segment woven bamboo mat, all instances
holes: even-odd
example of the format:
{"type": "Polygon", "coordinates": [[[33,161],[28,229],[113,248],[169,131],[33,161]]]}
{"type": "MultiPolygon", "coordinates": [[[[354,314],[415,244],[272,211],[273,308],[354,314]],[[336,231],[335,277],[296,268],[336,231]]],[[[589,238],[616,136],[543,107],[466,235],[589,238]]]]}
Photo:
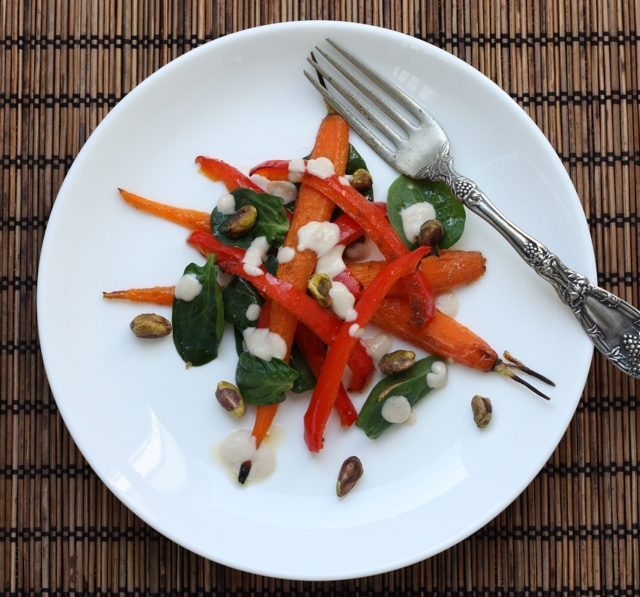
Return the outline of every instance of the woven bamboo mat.
{"type": "Polygon", "coordinates": [[[56,194],[78,151],[104,116],[134,86],[170,60],[210,40],[246,28],[279,21],[317,19],[357,21],[397,30],[434,44],[472,64],[508,92],[536,122],[560,156],[580,195],[594,242],[601,285],[638,306],[638,215],[640,171],[640,3],[636,0],[517,0],[363,1],[284,0],[271,2],[180,0],[3,0],[0,5],[0,144],[2,148],[0,236],[1,241],[0,338],[0,585],[5,594],[170,594],[237,595],[241,593],[279,595],[548,595],[629,595],[640,592],[640,410],[637,405],[640,385],[619,373],[596,355],[578,410],[564,438],[540,474],[509,508],[469,539],[431,559],[392,573],[344,582],[290,582],[246,574],[206,560],[169,541],[128,511],[100,482],[74,444],[61,419],[48,386],[40,353],[36,320],[37,265],[43,236],[56,194]]]}

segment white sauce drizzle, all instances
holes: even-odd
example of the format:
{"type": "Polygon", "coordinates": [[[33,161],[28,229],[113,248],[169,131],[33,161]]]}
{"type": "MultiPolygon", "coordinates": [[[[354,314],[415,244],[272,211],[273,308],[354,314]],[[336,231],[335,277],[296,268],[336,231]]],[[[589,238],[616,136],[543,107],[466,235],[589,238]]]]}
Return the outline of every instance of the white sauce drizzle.
{"type": "Polygon", "coordinates": [[[252,481],[261,480],[271,475],[275,469],[276,463],[275,451],[264,441],[260,443],[260,447],[256,449],[256,440],[249,429],[237,429],[224,438],[219,447],[219,455],[223,465],[233,474],[237,475],[241,465],[247,461],[251,461],[251,468],[247,480],[252,481]]]}
{"type": "Polygon", "coordinates": [[[188,302],[193,300],[202,292],[203,286],[198,280],[195,274],[191,273],[182,275],[175,287],[174,294],[175,298],[188,302]]]}
{"type": "Polygon", "coordinates": [[[436,297],[436,308],[445,314],[453,318],[457,315],[459,307],[459,302],[457,296],[453,291],[449,291],[436,297]]]}
{"type": "Polygon", "coordinates": [[[280,335],[270,331],[268,328],[248,328],[243,331],[243,336],[247,351],[253,355],[264,360],[269,361],[273,358],[285,359],[287,351],[287,346],[285,341],[280,335]]]}
{"type": "Polygon", "coordinates": [[[357,316],[357,312],[353,309],[355,302],[355,298],[354,296],[345,285],[340,282],[333,280],[331,289],[329,291],[329,295],[332,300],[332,309],[337,316],[346,321],[354,321],[357,316]],[[351,319],[347,318],[352,315],[351,319]],[[354,312],[356,316],[352,316],[354,312]]]}
{"type": "Polygon", "coordinates": [[[249,305],[246,311],[246,318],[250,321],[256,321],[259,319],[261,308],[259,305],[254,303],[254,304],[249,305]]]}
{"type": "Polygon", "coordinates": [[[308,160],[306,169],[308,173],[313,175],[323,180],[335,175],[335,169],[333,163],[327,157],[320,157],[320,158],[308,160]]]}
{"type": "Polygon", "coordinates": [[[298,230],[298,242],[297,251],[303,251],[307,249],[313,250],[320,258],[337,245],[340,237],[340,229],[338,225],[328,222],[311,221],[298,230]]]}
{"type": "Polygon", "coordinates": [[[301,182],[304,173],[306,169],[305,164],[303,159],[294,159],[289,162],[289,168],[288,166],[289,173],[288,177],[290,182],[295,183],[301,182]]]}
{"type": "Polygon", "coordinates": [[[355,323],[350,326],[348,334],[352,337],[357,338],[361,338],[362,335],[364,330],[356,323],[355,323]]]}
{"type": "Polygon", "coordinates": [[[284,263],[288,263],[294,259],[295,255],[295,248],[283,246],[279,248],[277,255],[277,259],[278,263],[282,264],[284,263]]]}
{"type": "Polygon", "coordinates": [[[390,396],[384,403],[381,410],[381,415],[387,422],[396,424],[403,423],[408,420],[412,412],[411,406],[406,396],[390,396]]]}
{"type": "Polygon", "coordinates": [[[333,247],[319,258],[316,264],[315,271],[318,273],[326,273],[332,280],[346,269],[346,266],[342,258],[345,247],[346,246],[338,244],[333,247]]]}
{"type": "Polygon", "coordinates": [[[436,215],[435,210],[431,204],[427,202],[420,202],[403,209],[400,213],[403,225],[403,230],[406,237],[411,243],[416,243],[420,229],[423,223],[429,220],[435,219],[436,215]]]}
{"type": "Polygon", "coordinates": [[[260,268],[260,267],[265,259],[269,249],[269,245],[265,236],[261,236],[254,239],[249,247],[246,251],[242,261],[244,265],[243,268],[246,273],[251,276],[258,276],[264,274],[260,268]]]}
{"type": "Polygon", "coordinates": [[[217,211],[224,215],[228,215],[234,213],[235,209],[235,200],[234,196],[228,193],[222,195],[218,198],[217,205],[217,211]]]}
{"type": "Polygon", "coordinates": [[[362,339],[362,343],[364,344],[366,351],[371,357],[377,365],[381,358],[391,350],[393,343],[392,336],[382,333],[380,333],[370,338],[366,338],[362,339]]]}
{"type": "Polygon", "coordinates": [[[264,177],[260,175],[256,174],[252,174],[254,175],[251,175],[250,180],[257,186],[264,191],[267,191],[267,188],[270,181],[264,177]]]}
{"type": "Polygon", "coordinates": [[[431,370],[426,376],[426,381],[428,386],[433,389],[441,387],[445,385],[447,380],[447,366],[444,362],[440,361],[435,361],[432,365],[431,370]]]}
{"type": "Polygon", "coordinates": [[[282,198],[285,204],[288,204],[296,200],[298,192],[297,187],[292,182],[284,181],[269,181],[266,187],[266,192],[274,196],[282,198]]]}

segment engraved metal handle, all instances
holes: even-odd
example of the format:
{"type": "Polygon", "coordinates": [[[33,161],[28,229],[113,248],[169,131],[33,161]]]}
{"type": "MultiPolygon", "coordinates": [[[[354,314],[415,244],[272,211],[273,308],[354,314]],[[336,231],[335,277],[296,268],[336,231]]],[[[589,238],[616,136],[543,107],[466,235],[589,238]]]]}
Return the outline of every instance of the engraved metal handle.
{"type": "Polygon", "coordinates": [[[607,291],[590,283],[585,276],[566,267],[556,255],[552,253],[542,244],[516,226],[497,209],[473,181],[457,173],[453,168],[453,158],[448,154],[448,144],[433,163],[422,170],[416,177],[444,181],[451,189],[454,195],[468,208],[496,228],[515,249],[525,262],[554,287],[559,297],[572,311],[599,351],[618,368],[632,377],[640,378],[640,311],[631,305],[607,291]]]}

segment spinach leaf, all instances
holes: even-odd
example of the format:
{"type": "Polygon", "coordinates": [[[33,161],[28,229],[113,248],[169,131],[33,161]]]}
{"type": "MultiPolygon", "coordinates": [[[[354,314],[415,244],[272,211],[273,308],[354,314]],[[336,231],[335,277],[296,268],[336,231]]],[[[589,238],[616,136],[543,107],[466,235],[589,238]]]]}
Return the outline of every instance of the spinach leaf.
{"type": "Polygon", "coordinates": [[[250,282],[234,274],[227,285],[222,291],[224,306],[224,314],[225,320],[241,330],[256,326],[257,321],[251,321],[247,319],[246,314],[248,307],[255,304],[263,306],[264,300],[250,282]]]}
{"type": "Polygon", "coordinates": [[[316,385],[316,379],[311,370],[306,360],[295,343],[294,343],[291,350],[290,361],[290,366],[299,374],[292,388],[292,392],[299,394],[314,389],[316,385]]]}
{"type": "Polygon", "coordinates": [[[362,408],[356,421],[356,425],[362,428],[370,439],[374,439],[378,437],[393,424],[385,420],[382,416],[382,408],[386,400],[391,397],[400,395],[406,397],[412,407],[421,399],[428,394],[431,390],[426,381],[426,376],[431,370],[432,364],[436,361],[442,361],[439,357],[431,356],[418,361],[409,369],[403,372],[385,377],[375,385],[362,408]],[[382,393],[389,388],[391,388],[386,395],[382,393]]]}
{"type": "Polygon", "coordinates": [[[210,255],[205,265],[201,266],[191,263],[185,268],[184,274],[193,274],[202,286],[201,292],[191,301],[185,301],[174,297],[172,313],[173,339],[178,353],[185,362],[189,362],[194,366],[201,366],[216,358],[224,330],[224,312],[222,294],[217,278],[219,269],[215,262],[215,255],[210,255]]]}
{"type": "Polygon", "coordinates": [[[271,253],[267,255],[266,260],[263,265],[267,271],[274,276],[278,275],[277,274],[278,266],[277,256],[271,253]]]}
{"type": "Polygon", "coordinates": [[[243,331],[234,326],[234,336],[236,351],[238,358],[244,351],[245,353],[244,346],[244,337],[242,332],[243,331]]]}
{"type": "Polygon", "coordinates": [[[282,402],[286,397],[286,391],[292,388],[298,375],[290,366],[281,359],[273,358],[269,361],[264,360],[254,356],[247,352],[243,352],[240,356],[236,371],[236,384],[244,399],[247,403],[265,406],[282,402]]]}
{"type": "Polygon", "coordinates": [[[401,215],[402,210],[416,203],[427,202],[434,206],[436,217],[442,224],[444,229],[444,235],[437,248],[445,249],[457,242],[463,233],[466,216],[464,206],[456,200],[448,186],[443,182],[435,182],[427,179],[423,180],[415,180],[401,175],[389,186],[387,201],[387,209],[390,222],[407,247],[412,250],[416,249],[417,245],[409,242],[404,233],[401,215]]]}
{"type": "Polygon", "coordinates": [[[246,205],[252,205],[256,208],[258,213],[256,222],[248,234],[239,238],[231,238],[225,235],[226,222],[232,215],[221,214],[215,207],[210,218],[212,234],[221,242],[229,246],[235,246],[247,249],[254,239],[261,236],[266,236],[268,244],[274,248],[282,245],[286,234],[289,229],[289,223],[283,208],[284,203],[282,199],[266,193],[258,193],[250,189],[238,188],[230,193],[234,196],[236,210],[246,205]]]}

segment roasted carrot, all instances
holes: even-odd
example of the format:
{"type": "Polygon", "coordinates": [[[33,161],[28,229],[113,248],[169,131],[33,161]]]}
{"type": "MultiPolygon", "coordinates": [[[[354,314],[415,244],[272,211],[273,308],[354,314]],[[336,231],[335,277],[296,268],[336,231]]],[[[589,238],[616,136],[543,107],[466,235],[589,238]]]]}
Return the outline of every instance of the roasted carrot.
{"type": "Polygon", "coordinates": [[[171,306],[173,302],[175,286],[160,286],[151,288],[134,288],[125,290],[110,292],[103,292],[103,298],[108,299],[114,299],[127,300],[135,302],[140,302],[171,306]]]}
{"type": "Polygon", "coordinates": [[[171,206],[147,199],[122,189],[118,189],[124,200],[132,206],[157,216],[195,231],[210,231],[210,214],[190,209],[171,206]]]}
{"type": "Polygon", "coordinates": [[[452,318],[438,311],[432,321],[421,330],[406,323],[411,314],[411,308],[406,298],[396,297],[386,297],[372,319],[374,324],[397,337],[413,344],[432,354],[447,358],[452,358],[455,362],[484,371],[489,371],[493,369],[499,360],[497,353],[483,340],[470,330],[452,318]]]}
{"type": "MultiPolygon", "coordinates": [[[[480,278],[485,272],[485,259],[480,252],[472,251],[446,250],[440,252],[440,257],[430,256],[421,261],[420,267],[428,280],[435,294],[445,292],[457,286],[468,285],[480,278]]],[[[369,262],[354,263],[347,266],[349,272],[366,288],[385,265],[385,261],[367,261],[369,262]]],[[[386,296],[406,295],[406,290],[403,284],[396,284],[386,296]]]]}
{"type": "MultiPolygon", "coordinates": [[[[335,171],[341,175],[345,174],[349,149],[349,126],[341,116],[334,114],[323,118],[311,156],[314,159],[326,157],[333,163],[335,171]]],[[[298,230],[310,221],[326,221],[330,219],[335,205],[319,192],[302,185],[299,191],[292,221],[283,246],[296,249],[298,244],[298,230]]],[[[302,252],[296,251],[294,259],[288,263],[278,265],[277,278],[288,282],[300,290],[306,290],[308,278],[315,269],[317,257],[313,251],[307,250],[302,252]]],[[[285,340],[288,350],[286,359],[288,360],[295,333],[297,322],[296,318],[277,302],[272,305],[271,313],[270,330],[278,334],[285,340]]],[[[256,438],[256,445],[259,445],[267,432],[277,409],[277,405],[268,407],[259,407],[252,435],[256,438]],[[270,409],[264,413],[262,409],[270,409]]]]}

